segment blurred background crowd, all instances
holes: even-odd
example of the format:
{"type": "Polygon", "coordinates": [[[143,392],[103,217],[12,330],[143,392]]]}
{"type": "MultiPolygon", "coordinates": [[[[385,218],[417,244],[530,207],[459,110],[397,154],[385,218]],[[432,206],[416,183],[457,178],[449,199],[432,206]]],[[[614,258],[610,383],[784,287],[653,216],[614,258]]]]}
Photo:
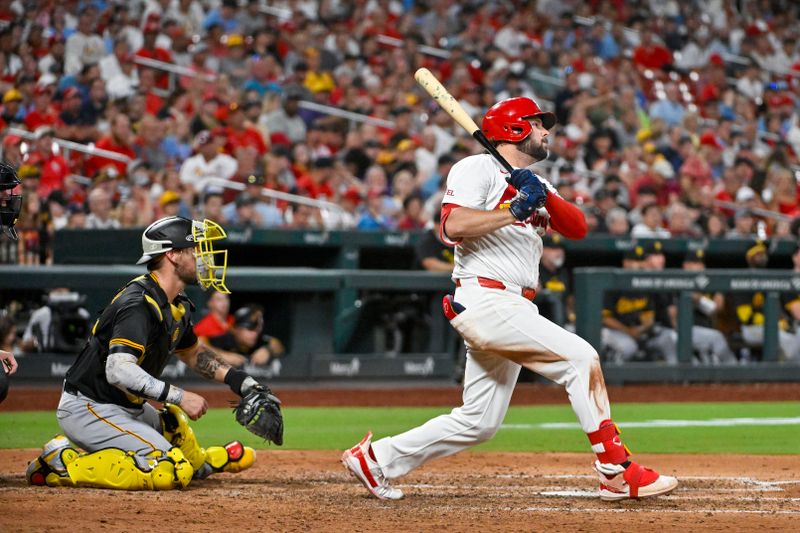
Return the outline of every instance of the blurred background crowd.
{"type": "Polygon", "coordinates": [[[553,182],[562,196],[583,206],[592,232],[637,237],[796,238],[800,227],[798,184],[800,65],[798,3],[791,1],[496,1],[339,0],[267,2],[260,0],[29,1],[0,0],[0,118],[3,158],[18,167],[25,194],[18,249],[4,256],[3,262],[37,263],[50,261],[49,243],[58,229],[141,227],[164,215],[177,214],[255,228],[418,229],[432,226],[449,168],[456,160],[481,150],[414,83],[413,72],[422,65],[432,70],[479,123],[487,107],[510,96],[529,96],[559,117],[549,139],[551,156],[536,169],[553,182]]]}

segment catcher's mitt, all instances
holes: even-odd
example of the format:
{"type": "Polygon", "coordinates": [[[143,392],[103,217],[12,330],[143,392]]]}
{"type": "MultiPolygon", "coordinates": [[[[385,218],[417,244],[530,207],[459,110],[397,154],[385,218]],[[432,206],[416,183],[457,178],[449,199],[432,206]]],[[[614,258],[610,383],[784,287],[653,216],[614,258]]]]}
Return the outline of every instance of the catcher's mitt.
{"type": "Polygon", "coordinates": [[[252,433],[280,446],[283,442],[283,420],[280,405],[280,400],[274,396],[269,388],[262,385],[256,385],[243,397],[234,409],[236,420],[252,433]]]}

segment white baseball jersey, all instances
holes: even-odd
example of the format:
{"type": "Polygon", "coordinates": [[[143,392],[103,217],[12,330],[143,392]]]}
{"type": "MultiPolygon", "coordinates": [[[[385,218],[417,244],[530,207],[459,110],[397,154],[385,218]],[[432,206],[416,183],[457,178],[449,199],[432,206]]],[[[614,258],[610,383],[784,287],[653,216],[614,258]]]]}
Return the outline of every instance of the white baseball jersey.
{"type": "MultiPolygon", "coordinates": [[[[526,221],[518,221],[483,236],[453,241],[443,234],[445,242],[456,245],[455,264],[453,279],[480,277],[511,283],[523,287],[537,287],[539,264],[542,253],[542,240],[539,233],[546,229],[549,215],[543,207],[526,221]]],[[[511,200],[516,196],[516,189],[505,181],[509,174],[491,155],[481,154],[465,158],[454,165],[448,175],[446,189],[442,202],[479,210],[508,209],[511,200]]]]}
{"type": "Polygon", "coordinates": [[[211,161],[206,161],[202,154],[198,153],[184,161],[181,167],[180,175],[180,179],[183,184],[193,187],[198,192],[202,192],[199,188],[204,179],[213,177],[214,178],[231,179],[235,174],[238,167],[238,163],[236,159],[226,154],[218,154],[211,161]]]}

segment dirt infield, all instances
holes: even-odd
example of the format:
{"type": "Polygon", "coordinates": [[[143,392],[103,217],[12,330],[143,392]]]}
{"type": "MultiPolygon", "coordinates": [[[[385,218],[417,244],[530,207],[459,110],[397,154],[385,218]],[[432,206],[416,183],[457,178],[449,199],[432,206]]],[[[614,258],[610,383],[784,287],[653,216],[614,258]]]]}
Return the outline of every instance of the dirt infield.
{"type": "Polygon", "coordinates": [[[392,503],[375,500],[345,472],[338,462],[338,452],[260,451],[255,467],[240,474],[224,474],[191,484],[186,490],[166,493],[112,493],[104,490],[26,487],[22,467],[38,450],[1,450],[0,455],[0,531],[162,531],[166,530],[207,531],[431,531],[437,529],[452,531],[639,531],[656,528],[661,531],[791,531],[800,517],[800,477],[795,456],[641,456],[642,461],[679,476],[682,485],[671,495],[650,500],[603,503],[595,495],[595,481],[590,475],[588,454],[546,454],[466,453],[429,464],[397,483],[406,493],[406,499],[392,503]]]}
{"type": "MultiPolygon", "coordinates": [[[[0,450],[0,531],[162,531],[175,528],[190,531],[428,531],[439,529],[450,531],[616,531],[652,529],[667,531],[791,531],[800,519],[800,473],[797,456],[687,455],[638,455],[641,462],[678,477],[682,483],[672,495],[651,500],[604,503],[597,498],[590,454],[466,453],[430,463],[396,483],[406,494],[406,499],[391,503],[375,500],[342,469],[337,451],[259,451],[255,467],[238,475],[224,474],[191,484],[186,490],[166,493],[128,493],[103,490],[27,487],[23,469],[40,450],[0,450]]],[[[274,388],[286,405],[458,405],[461,392],[458,387],[423,388],[378,386],[364,389],[284,388],[274,388]]],[[[674,401],[741,401],[796,400],[800,397],[800,384],[675,386],[671,387],[610,387],[611,402],[674,401]]],[[[54,388],[37,389],[20,387],[13,389],[0,411],[55,409],[60,391],[54,388]]],[[[513,404],[567,404],[563,389],[522,383],[514,394],[513,404]]],[[[202,390],[212,405],[223,406],[233,396],[224,388],[202,390]]]]}

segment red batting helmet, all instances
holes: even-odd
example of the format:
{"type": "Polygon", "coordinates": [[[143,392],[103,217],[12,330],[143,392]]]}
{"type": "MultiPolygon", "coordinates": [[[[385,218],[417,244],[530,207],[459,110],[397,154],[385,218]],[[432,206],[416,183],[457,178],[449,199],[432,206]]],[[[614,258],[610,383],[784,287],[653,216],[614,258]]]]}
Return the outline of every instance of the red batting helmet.
{"type": "Polygon", "coordinates": [[[554,113],[542,111],[532,99],[524,97],[515,97],[501,101],[490,108],[484,117],[482,123],[482,131],[489,140],[495,141],[518,142],[523,141],[533,129],[527,119],[537,116],[541,118],[543,126],[548,130],[555,125],[556,119],[554,113]]]}

